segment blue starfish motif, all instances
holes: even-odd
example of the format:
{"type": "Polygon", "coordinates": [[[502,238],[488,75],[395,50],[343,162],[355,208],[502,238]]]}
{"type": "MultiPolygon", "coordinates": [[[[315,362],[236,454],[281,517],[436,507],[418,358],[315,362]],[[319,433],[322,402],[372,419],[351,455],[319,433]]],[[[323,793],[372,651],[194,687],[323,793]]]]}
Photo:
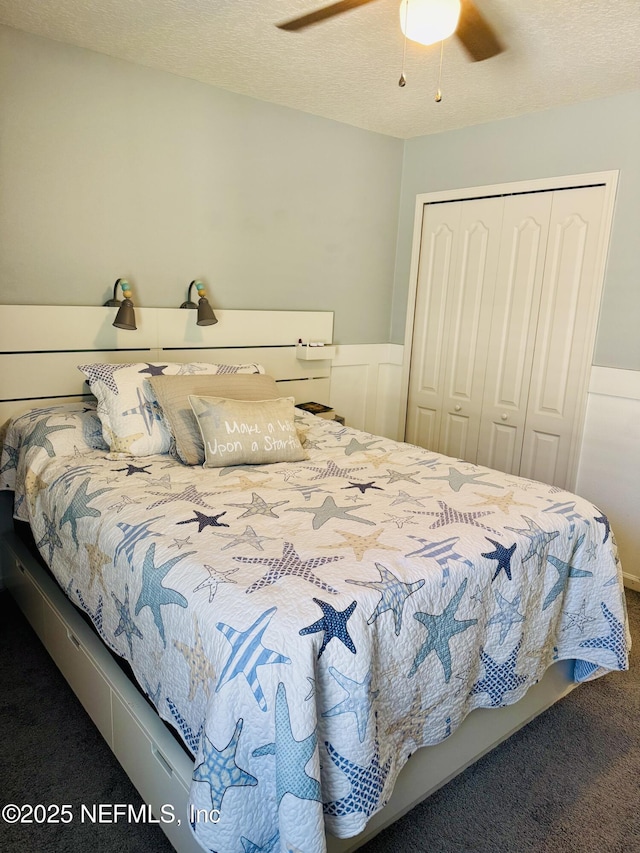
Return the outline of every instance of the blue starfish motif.
{"type": "Polygon", "coordinates": [[[445,680],[448,684],[451,677],[452,669],[450,642],[454,635],[461,633],[477,624],[478,619],[462,620],[456,620],[455,614],[465,592],[468,580],[465,578],[445,609],[440,615],[434,615],[419,611],[414,614],[414,618],[427,628],[427,637],[416,655],[408,675],[409,678],[413,677],[420,666],[431,652],[435,651],[444,669],[445,680]]]}
{"type": "Polygon", "coordinates": [[[142,567],[142,587],[135,608],[136,616],[145,607],[149,607],[152,613],[155,624],[166,648],[166,641],[161,607],[171,604],[175,604],[184,608],[188,607],[188,602],[183,595],[173,589],[163,586],[162,582],[174,565],[186,557],[193,555],[196,552],[190,552],[173,557],[161,565],[156,567],[154,563],[155,553],[155,543],[152,543],[147,550],[142,567]]]}
{"type": "Polygon", "coordinates": [[[6,461],[0,470],[0,474],[4,473],[7,471],[17,469],[17,465],[20,451],[19,448],[15,448],[5,444],[2,448],[2,454],[6,457],[6,461]]]}
{"type": "Polygon", "coordinates": [[[430,511],[423,511],[409,510],[412,514],[416,515],[435,516],[436,520],[431,524],[429,529],[434,529],[445,526],[449,524],[466,524],[478,527],[495,533],[491,528],[479,523],[477,519],[493,513],[489,511],[462,512],[448,505],[443,501],[438,500],[437,502],[440,507],[440,512],[430,511]]]}
{"type": "Polygon", "coordinates": [[[404,583],[388,569],[383,565],[376,563],[381,579],[380,581],[360,581],[348,579],[345,582],[377,589],[382,593],[375,610],[367,620],[367,624],[372,624],[383,613],[389,609],[394,613],[395,635],[400,636],[404,604],[408,598],[425,584],[425,580],[421,579],[411,583],[404,583]]]}
{"type": "Polygon", "coordinates": [[[137,466],[131,463],[127,463],[127,466],[124,468],[113,469],[118,472],[122,472],[127,471],[126,476],[128,477],[134,474],[142,473],[145,474],[150,475],[150,473],[147,469],[150,467],[150,463],[146,465],[141,466],[137,466]]]}
{"type": "Polygon", "coordinates": [[[504,528],[529,539],[529,548],[526,554],[522,559],[523,563],[534,557],[538,558],[542,569],[550,543],[559,536],[559,530],[548,532],[544,530],[535,522],[531,519],[523,515],[522,518],[528,525],[526,529],[518,529],[510,527],[504,528]]]}
{"type": "Polygon", "coordinates": [[[257,785],[257,779],[236,764],[235,758],[244,720],[240,718],[237,722],[233,735],[228,743],[222,750],[218,750],[205,733],[202,739],[203,753],[202,761],[196,767],[192,777],[194,781],[203,782],[209,785],[212,805],[214,809],[220,810],[224,796],[229,787],[253,786],[257,785]]]}
{"type": "Polygon", "coordinates": [[[603,514],[594,518],[595,521],[603,524],[604,528],[604,536],[602,541],[603,545],[609,537],[610,533],[610,524],[607,517],[603,514]]]}
{"type": "Polygon", "coordinates": [[[440,566],[442,570],[442,587],[446,586],[450,573],[450,568],[449,561],[457,561],[466,565],[470,568],[474,568],[472,562],[455,550],[453,546],[457,543],[460,537],[451,537],[447,539],[438,541],[430,541],[423,538],[409,534],[409,537],[421,543],[423,547],[406,555],[407,557],[418,556],[435,560],[440,566]]]}
{"type": "Polygon", "coordinates": [[[45,527],[45,531],[41,539],[36,542],[36,547],[41,549],[48,545],[49,553],[49,558],[47,562],[49,566],[51,566],[54,550],[62,547],[62,542],[57,532],[57,526],[55,518],[55,508],[52,516],[54,517],[50,518],[43,511],[43,520],[45,527]]]}
{"type": "Polygon", "coordinates": [[[351,791],[339,800],[327,802],[322,807],[325,814],[335,816],[342,816],[358,812],[370,817],[378,809],[386,780],[391,764],[391,756],[381,768],[380,763],[379,745],[377,741],[375,752],[368,766],[364,767],[356,764],[338,753],[331,743],[325,743],[328,753],[334,763],[347,777],[351,785],[351,791]]]}
{"type": "Polygon", "coordinates": [[[340,640],[352,653],[356,655],[356,648],[348,632],[346,623],[357,606],[357,602],[353,601],[344,611],[337,611],[329,604],[313,597],[313,601],[323,610],[323,617],[311,625],[304,628],[298,632],[302,636],[324,631],[323,641],[317,656],[319,660],[328,643],[335,637],[340,640]]]}
{"type": "Polygon", "coordinates": [[[265,844],[261,846],[256,844],[245,837],[241,836],[241,842],[243,846],[244,853],[276,853],[280,838],[278,830],[265,844]]]}
{"type": "Polygon", "coordinates": [[[87,375],[87,380],[90,387],[96,380],[101,382],[115,394],[118,395],[119,391],[114,378],[114,373],[129,365],[123,364],[105,364],[84,365],[80,365],[79,369],[87,375]]]}
{"type": "Polygon", "coordinates": [[[133,651],[132,636],[135,635],[143,640],[143,635],[139,629],[135,624],[131,615],[129,601],[129,589],[127,584],[125,584],[125,601],[121,602],[113,592],[111,594],[119,613],[120,619],[118,626],[114,633],[115,638],[124,632],[129,646],[130,655],[129,660],[133,661],[133,651]]]}
{"type": "Polygon", "coordinates": [[[500,630],[499,645],[503,644],[513,623],[519,623],[524,621],[524,616],[519,613],[518,609],[522,595],[517,595],[511,602],[501,595],[499,591],[495,590],[495,596],[496,602],[499,608],[499,612],[494,614],[487,623],[487,625],[500,624],[500,630]]]}
{"type": "Polygon", "coordinates": [[[143,374],[147,373],[151,376],[156,376],[163,375],[164,371],[168,366],[167,364],[162,365],[158,364],[146,363],[147,367],[137,372],[143,374]]]}
{"type": "Polygon", "coordinates": [[[257,667],[272,664],[290,664],[291,660],[285,656],[264,646],[262,640],[264,634],[277,608],[273,607],[268,610],[264,611],[246,631],[240,631],[222,622],[217,622],[216,627],[225,637],[231,645],[232,649],[220,676],[216,689],[216,693],[226,684],[242,673],[245,677],[261,710],[266,712],[267,706],[265,697],[257,675],[257,667]]]}
{"type": "Polygon", "coordinates": [[[201,736],[203,731],[204,723],[202,723],[196,734],[191,728],[170,697],[165,697],[170,711],[179,729],[183,739],[193,754],[196,755],[200,742],[201,736]]]}
{"type": "Polygon", "coordinates": [[[571,563],[576,553],[584,541],[585,535],[583,534],[578,538],[569,562],[567,562],[553,555],[547,555],[547,561],[554,565],[558,571],[559,575],[556,582],[547,595],[543,604],[542,610],[546,610],[557,598],[565,587],[569,578],[574,578],[593,577],[592,572],[574,567],[571,563]]]}
{"type": "Polygon", "coordinates": [[[504,546],[500,543],[488,537],[485,537],[490,543],[494,545],[495,551],[482,553],[480,555],[488,559],[496,559],[497,565],[492,581],[494,581],[503,569],[510,581],[512,580],[511,569],[511,559],[516,549],[516,542],[508,548],[504,546]]]}
{"type": "Polygon", "coordinates": [[[518,675],[515,671],[519,651],[521,646],[521,641],[514,649],[504,663],[499,664],[482,649],[480,653],[481,661],[485,668],[485,677],[475,683],[469,695],[489,694],[491,701],[491,707],[497,707],[503,704],[506,693],[516,689],[527,681],[527,675],[518,675]]]}
{"type": "Polygon", "coordinates": [[[348,486],[341,488],[344,490],[358,489],[360,494],[364,494],[368,489],[383,490],[382,488],[375,485],[375,481],[371,481],[364,483],[354,482],[350,480],[348,486]]]}
{"type": "Polygon", "coordinates": [[[196,517],[191,519],[183,520],[176,523],[182,525],[190,523],[198,523],[198,533],[201,533],[204,528],[208,526],[215,527],[229,527],[229,525],[218,520],[227,513],[224,511],[216,515],[209,516],[196,510],[192,510],[196,517]]]}
{"type": "Polygon", "coordinates": [[[315,752],[317,743],[315,730],[301,741],[295,739],[292,731],[290,713],[284,684],[280,682],[277,687],[275,718],[275,741],[255,749],[252,753],[253,757],[275,755],[276,799],[278,808],[283,797],[288,793],[300,799],[320,801],[320,785],[318,781],[307,774],[304,769],[315,752]]]}
{"type": "Polygon", "coordinates": [[[124,522],[119,522],[115,524],[123,533],[123,537],[114,550],[114,557],[113,561],[115,566],[120,556],[123,551],[132,570],[134,570],[133,561],[134,550],[139,541],[148,537],[161,535],[160,533],[150,532],[149,527],[156,521],[162,518],[162,516],[158,516],[137,525],[131,525],[124,522]]]}
{"type": "Polygon", "coordinates": [[[315,557],[302,561],[291,542],[283,542],[283,557],[233,557],[235,561],[249,565],[265,565],[269,567],[269,571],[249,586],[245,592],[252,593],[267,586],[274,584],[283,577],[297,577],[311,583],[327,592],[337,595],[338,591],[317,577],[312,570],[322,565],[342,559],[340,556],[315,557]]]}
{"type": "Polygon", "coordinates": [[[102,513],[98,510],[89,506],[90,501],[103,493],[112,490],[108,488],[99,489],[91,493],[87,493],[87,489],[91,478],[86,478],[81,484],[76,491],[60,520],[59,525],[61,531],[64,524],[70,523],[72,536],[77,549],[79,547],[79,543],[77,535],[77,522],[80,518],[87,517],[99,517],[102,513]]]}
{"type": "Polygon", "coordinates": [[[349,678],[340,672],[334,667],[330,666],[329,671],[333,677],[347,693],[347,697],[339,703],[328,710],[322,713],[322,717],[329,717],[352,712],[356,718],[359,741],[363,742],[365,737],[372,704],[379,692],[371,689],[372,674],[370,670],[363,682],[358,682],[349,678]]]}
{"type": "Polygon", "coordinates": [[[25,451],[30,447],[35,446],[40,446],[46,451],[49,457],[53,457],[55,453],[52,443],[48,438],[49,434],[62,430],[75,429],[75,426],[71,425],[48,426],[48,422],[52,416],[47,417],[39,420],[31,431],[24,439],[22,443],[22,450],[25,451]]]}
{"type": "Polygon", "coordinates": [[[625,630],[623,623],[617,619],[604,602],[601,602],[601,610],[609,626],[609,635],[597,637],[580,642],[580,648],[605,649],[615,654],[618,670],[624,670],[628,668],[627,653],[628,653],[625,630]]]}

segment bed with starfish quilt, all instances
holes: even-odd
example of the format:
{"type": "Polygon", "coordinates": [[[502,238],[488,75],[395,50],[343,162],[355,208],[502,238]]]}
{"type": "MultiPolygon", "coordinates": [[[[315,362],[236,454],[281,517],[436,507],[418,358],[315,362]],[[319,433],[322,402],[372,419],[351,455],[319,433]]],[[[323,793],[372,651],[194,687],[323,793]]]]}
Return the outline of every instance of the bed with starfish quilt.
{"type": "MultiPolygon", "coordinates": [[[[326,832],[345,838],[357,834],[389,798],[399,771],[417,748],[445,740],[472,710],[516,703],[555,660],[574,660],[574,678],[581,681],[627,667],[629,639],[620,569],[608,521],[594,505],[570,493],[358,431],[302,412],[295,414],[296,433],[304,452],[291,461],[251,464],[186,465],[169,452],[130,456],[121,445],[105,445],[104,422],[92,406],[74,404],[30,412],[10,422],[2,444],[0,487],[15,491],[15,517],[29,522],[38,550],[71,600],[88,615],[104,642],[127,662],[160,716],[174,727],[194,759],[190,803],[209,818],[191,825],[202,848],[220,853],[266,850],[323,852],[326,832]]],[[[220,452],[232,452],[241,441],[233,437],[220,452]]]]}

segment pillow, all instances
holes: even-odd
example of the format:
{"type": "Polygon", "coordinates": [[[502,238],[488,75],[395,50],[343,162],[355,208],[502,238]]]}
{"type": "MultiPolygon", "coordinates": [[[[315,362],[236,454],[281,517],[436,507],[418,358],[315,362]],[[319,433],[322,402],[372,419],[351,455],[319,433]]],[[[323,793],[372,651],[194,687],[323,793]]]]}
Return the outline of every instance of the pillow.
{"type": "Polygon", "coordinates": [[[214,397],[205,397],[190,395],[189,400],[197,420],[202,435],[205,452],[204,468],[212,468],[245,464],[264,464],[280,462],[295,462],[308,458],[299,440],[294,422],[294,397],[257,401],[245,401],[214,397]]]}
{"type": "Polygon", "coordinates": [[[178,459],[188,465],[202,464],[205,458],[203,442],[196,418],[189,402],[189,395],[219,397],[240,400],[262,400],[275,399],[281,396],[275,380],[270,376],[263,374],[236,374],[232,375],[200,375],[196,376],[174,375],[153,376],[149,380],[175,443],[175,451],[178,459]]]}
{"type": "Polygon", "coordinates": [[[186,364],[174,363],[142,363],[108,364],[103,363],[79,365],[78,369],[85,374],[91,390],[97,399],[97,412],[102,424],[104,438],[110,449],[112,457],[129,456],[144,456],[168,452],[172,435],[161,417],[161,412],[149,381],[149,377],[163,374],[228,373],[264,373],[264,369],[258,364],[228,365],[195,362],[186,364]]]}

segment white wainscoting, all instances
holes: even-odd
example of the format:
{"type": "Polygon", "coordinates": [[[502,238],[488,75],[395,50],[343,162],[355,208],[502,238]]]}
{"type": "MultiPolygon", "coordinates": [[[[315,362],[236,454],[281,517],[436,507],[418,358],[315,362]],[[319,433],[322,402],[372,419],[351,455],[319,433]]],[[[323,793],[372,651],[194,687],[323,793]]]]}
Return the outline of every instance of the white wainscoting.
{"type": "Polygon", "coordinates": [[[400,396],[403,350],[402,345],[388,344],[364,344],[360,345],[338,345],[332,362],[330,404],[337,413],[344,416],[347,424],[352,427],[402,441],[399,422],[400,396]]]}
{"type": "MultiPolygon", "coordinates": [[[[609,519],[617,541],[626,586],[640,591],[640,371],[596,367],[591,370],[582,444],[579,455],[578,472],[575,491],[595,504],[609,519]]],[[[330,404],[338,412],[343,415],[350,426],[403,441],[402,426],[403,420],[401,387],[403,346],[391,344],[338,346],[332,369],[330,404]]]]}
{"type": "Polygon", "coordinates": [[[626,586],[640,591],[640,371],[592,367],[582,445],[575,491],[597,505],[608,518],[617,540],[626,586]]]}

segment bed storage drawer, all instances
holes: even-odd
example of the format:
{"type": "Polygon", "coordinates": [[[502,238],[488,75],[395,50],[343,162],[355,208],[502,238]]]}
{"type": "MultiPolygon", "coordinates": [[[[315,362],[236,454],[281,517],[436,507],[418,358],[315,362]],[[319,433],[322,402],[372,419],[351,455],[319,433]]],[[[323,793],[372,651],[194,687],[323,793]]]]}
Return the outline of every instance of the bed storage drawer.
{"type": "Polygon", "coordinates": [[[180,853],[202,853],[202,849],[194,840],[188,823],[188,787],[193,763],[168,732],[160,744],[150,738],[137,719],[137,714],[153,713],[139,696],[127,701],[113,693],[113,751],[146,803],[150,805],[157,820],[165,816],[161,825],[165,834],[180,853]],[[176,817],[171,823],[171,815],[176,817]]]}
{"type": "Polygon", "coordinates": [[[45,602],[45,636],[47,649],[56,664],[109,745],[112,746],[111,700],[111,690],[95,661],[86,650],[83,635],[89,629],[81,621],[79,625],[70,626],[46,600],[45,602]]]}
{"type": "Polygon", "coordinates": [[[4,580],[6,587],[13,597],[42,642],[44,642],[44,609],[42,597],[25,567],[24,561],[15,552],[10,546],[6,538],[3,538],[0,545],[2,549],[2,561],[4,580]]]}

